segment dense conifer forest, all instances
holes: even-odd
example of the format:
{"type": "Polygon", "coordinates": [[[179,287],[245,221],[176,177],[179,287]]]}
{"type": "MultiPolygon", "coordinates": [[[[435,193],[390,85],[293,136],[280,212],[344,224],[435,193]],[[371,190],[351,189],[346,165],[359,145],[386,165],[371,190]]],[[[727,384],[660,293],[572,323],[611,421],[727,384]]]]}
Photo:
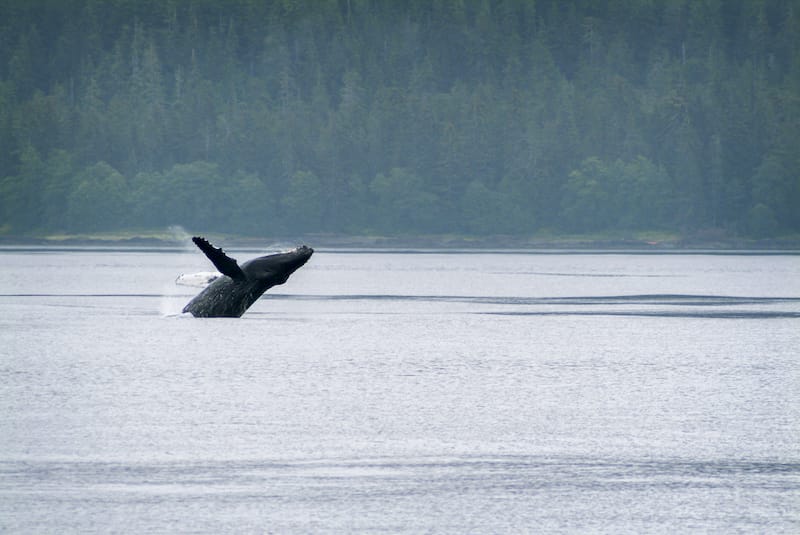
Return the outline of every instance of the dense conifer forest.
{"type": "Polygon", "coordinates": [[[683,233],[712,228],[739,236],[766,237],[800,233],[800,3],[796,0],[279,0],[0,0],[0,235],[158,228],[177,224],[191,230],[263,236],[283,233],[400,234],[508,234],[661,231],[683,233]]]}

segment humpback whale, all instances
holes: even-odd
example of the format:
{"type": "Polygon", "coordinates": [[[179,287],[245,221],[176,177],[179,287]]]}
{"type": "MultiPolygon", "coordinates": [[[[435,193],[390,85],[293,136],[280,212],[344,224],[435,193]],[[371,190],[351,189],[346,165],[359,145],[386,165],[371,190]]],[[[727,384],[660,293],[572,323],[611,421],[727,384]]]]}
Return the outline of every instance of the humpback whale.
{"type": "Polygon", "coordinates": [[[313,254],[314,250],[304,245],[288,252],[269,255],[255,258],[244,263],[240,266],[236,260],[230,257],[220,248],[213,247],[204,237],[193,237],[192,240],[203,253],[207,256],[222,275],[211,283],[184,307],[183,312],[188,312],[197,317],[241,317],[248,308],[266,291],[273,286],[285,283],[291,274],[304,265],[313,254]]]}

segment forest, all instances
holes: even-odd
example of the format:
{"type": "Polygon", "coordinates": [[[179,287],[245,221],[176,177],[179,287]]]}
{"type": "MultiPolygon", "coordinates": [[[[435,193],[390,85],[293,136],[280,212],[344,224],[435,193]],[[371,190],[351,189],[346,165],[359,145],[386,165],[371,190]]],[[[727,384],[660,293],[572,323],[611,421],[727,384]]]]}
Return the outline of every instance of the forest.
{"type": "Polygon", "coordinates": [[[193,232],[216,232],[247,236],[323,233],[350,235],[517,235],[652,231],[687,233],[712,229],[732,235],[762,238],[800,234],[800,1],[789,0],[1,0],[0,19],[0,237],[160,228],[178,224],[193,232]]]}

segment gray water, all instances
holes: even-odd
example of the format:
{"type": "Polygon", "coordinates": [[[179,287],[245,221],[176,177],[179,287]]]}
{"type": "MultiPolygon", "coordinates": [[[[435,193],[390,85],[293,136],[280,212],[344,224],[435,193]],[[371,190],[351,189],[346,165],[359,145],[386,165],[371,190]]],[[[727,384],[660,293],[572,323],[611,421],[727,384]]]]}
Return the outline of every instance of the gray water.
{"type": "MultiPolygon", "coordinates": [[[[0,532],[476,532],[720,532],[798,533],[800,517],[800,256],[475,253],[320,251],[283,286],[272,289],[240,319],[195,319],[178,313],[197,290],[173,285],[176,275],[211,268],[200,252],[187,250],[0,248],[0,532]]],[[[232,250],[231,255],[243,261],[262,252],[232,250]]]]}

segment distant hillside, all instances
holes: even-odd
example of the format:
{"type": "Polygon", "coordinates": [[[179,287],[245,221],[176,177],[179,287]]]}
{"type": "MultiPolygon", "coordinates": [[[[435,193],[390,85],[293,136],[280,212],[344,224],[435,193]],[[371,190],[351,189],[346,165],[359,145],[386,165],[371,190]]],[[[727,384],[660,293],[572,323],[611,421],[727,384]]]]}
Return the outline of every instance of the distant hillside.
{"type": "Polygon", "coordinates": [[[82,232],[181,225],[191,230],[245,234],[329,232],[343,234],[531,234],[544,229],[556,233],[651,230],[686,233],[705,228],[760,238],[800,232],[800,7],[795,0],[613,0],[383,1],[355,0],[185,0],[7,0],[0,5],[0,234],[13,235],[47,231],[82,232]]]}

